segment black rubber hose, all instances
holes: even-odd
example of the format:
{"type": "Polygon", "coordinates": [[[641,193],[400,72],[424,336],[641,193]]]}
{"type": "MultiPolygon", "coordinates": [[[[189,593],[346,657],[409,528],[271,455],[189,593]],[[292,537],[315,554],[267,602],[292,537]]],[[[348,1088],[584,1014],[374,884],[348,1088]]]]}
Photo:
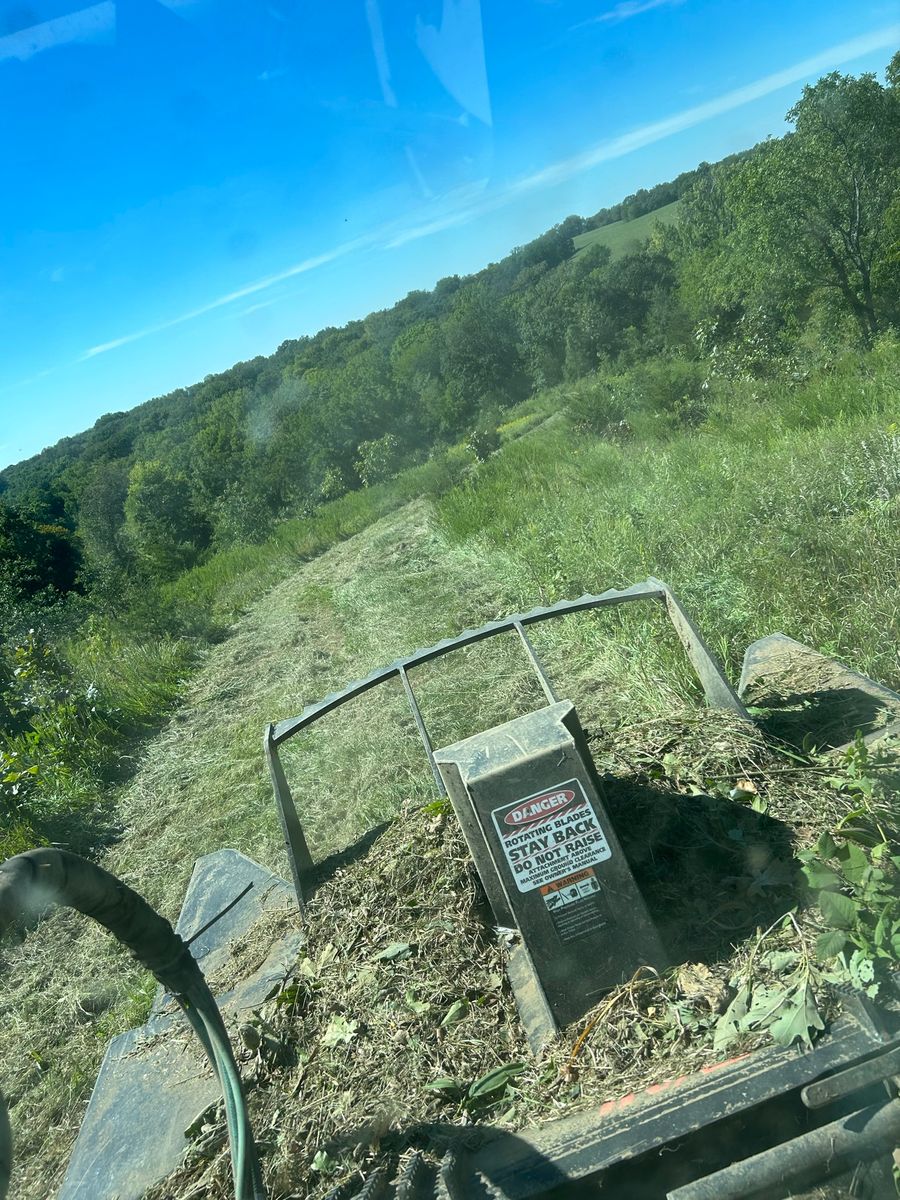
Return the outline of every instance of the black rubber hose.
{"type": "Polygon", "coordinates": [[[29,922],[54,905],[61,904],[76,909],[105,927],[173,994],[187,992],[203,975],[187,947],[168,921],[161,916],[137,893],[112,874],[72,853],[50,848],[39,848],[13,857],[0,866],[0,936],[23,922],[29,922]]]}
{"type": "MultiPolygon", "coordinates": [[[[241,1146],[240,1160],[246,1164],[246,1177],[235,1179],[237,1197],[263,1197],[261,1178],[237,1070],[215,1000],[200,969],[180,935],[141,896],[109,872],[70,852],[42,847],[16,856],[0,865],[0,936],[30,922],[56,904],[66,905],[97,921],[123,943],[131,952],[184,1007],[206,1027],[207,1038],[200,1038],[229,1101],[229,1133],[234,1154],[235,1143],[241,1146]],[[210,1034],[216,1034],[216,1053],[210,1053],[210,1034]]],[[[6,1108],[0,1099],[0,1200],[6,1196],[12,1167],[12,1147],[6,1108]]]]}

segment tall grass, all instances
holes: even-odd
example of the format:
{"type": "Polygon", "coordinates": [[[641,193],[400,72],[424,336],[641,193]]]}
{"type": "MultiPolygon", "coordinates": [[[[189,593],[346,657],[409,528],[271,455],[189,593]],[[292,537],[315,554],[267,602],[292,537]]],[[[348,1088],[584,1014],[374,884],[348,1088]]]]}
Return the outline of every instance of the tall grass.
{"type": "Polygon", "coordinates": [[[441,526],[449,540],[503,563],[508,592],[523,604],[536,595],[548,600],[630,582],[652,573],[667,580],[686,601],[735,673],[747,642],[776,629],[842,657],[888,683],[900,683],[896,646],[900,625],[900,347],[885,340],[870,356],[854,356],[801,385],[760,381],[722,386],[703,424],[680,432],[662,424],[660,435],[622,444],[586,437],[573,427],[542,430],[483,466],[472,480],[437,501],[441,526]]]}

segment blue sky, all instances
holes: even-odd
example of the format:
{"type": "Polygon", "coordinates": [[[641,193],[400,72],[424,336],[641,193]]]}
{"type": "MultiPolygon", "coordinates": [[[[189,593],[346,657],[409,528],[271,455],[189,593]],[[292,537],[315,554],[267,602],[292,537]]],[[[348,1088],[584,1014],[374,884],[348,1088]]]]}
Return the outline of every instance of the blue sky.
{"type": "Polygon", "coordinates": [[[280,342],[388,305],[411,289],[481,267],[573,212],[589,214],[635,190],[784,131],[783,115],[806,83],[830,69],[881,72],[900,41],[900,1],[754,0],[339,0],[331,6],[308,0],[37,0],[0,6],[0,108],[4,146],[0,211],[0,465],[20,459],[115,412],[276,347],[280,342]]]}

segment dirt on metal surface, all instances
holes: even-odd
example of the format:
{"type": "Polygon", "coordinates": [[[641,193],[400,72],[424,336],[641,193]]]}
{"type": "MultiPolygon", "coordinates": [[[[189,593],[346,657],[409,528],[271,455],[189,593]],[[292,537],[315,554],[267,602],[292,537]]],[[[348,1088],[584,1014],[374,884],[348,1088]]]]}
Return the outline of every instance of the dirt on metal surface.
{"type": "Polygon", "coordinates": [[[874,737],[882,730],[900,721],[900,695],[803,644],[778,633],[751,644],[746,653],[741,688],[742,699],[756,710],[760,720],[770,734],[803,748],[834,749],[851,741],[858,730],[864,737],[874,737]]]}

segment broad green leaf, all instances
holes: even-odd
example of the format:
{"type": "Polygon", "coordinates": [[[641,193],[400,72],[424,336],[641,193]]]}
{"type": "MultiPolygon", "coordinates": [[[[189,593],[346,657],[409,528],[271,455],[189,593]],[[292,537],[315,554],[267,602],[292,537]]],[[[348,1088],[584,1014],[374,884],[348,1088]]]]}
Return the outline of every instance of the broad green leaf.
{"type": "Polygon", "coordinates": [[[819,838],[815,846],[816,852],[822,859],[828,859],[836,856],[838,848],[834,839],[830,833],[826,831],[819,838]]]}
{"type": "Polygon", "coordinates": [[[740,988],[716,1024],[716,1029],[714,1037],[714,1048],[719,1051],[728,1047],[737,1037],[740,1031],[739,1025],[747,1015],[750,993],[749,985],[745,983],[740,988]]]}
{"type": "Polygon", "coordinates": [[[425,1089],[431,1091],[439,1092],[447,1095],[460,1094],[463,1090],[461,1085],[454,1079],[447,1077],[441,1077],[425,1084],[425,1089]]]}
{"type": "Polygon", "coordinates": [[[350,1020],[339,1014],[331,1018],[321,1039],[323,1046],[332,1047],[342,1043],[349,1043],[356,1035],[359,1023],[355,1020],[350,1020]]]}
{"type": "Polygon", "coordinates": [[[399,961],[410,957],[414,951],[412,946],[408,943],[402,942],[392,942],[384,949],[374,956],[376,961],[399,961]]]}
{"type": "Polygon", "coordinates": [[[881,913],[876,923],[873,935],[873,941],[876,946],[882,946],[889,940],[890,928],[889,911],[886,907],[881,913]]]}
{"type": "Polygon", "coordinates": [[[808,983],[799,988],[788,998],[778,1017],[769,1028],[772,1038],[780,1044],[787,1046],[799,1039],[808,1049],[812,1044],[812,1031],[824,1029],[824,1023],[819,1012],[813,992],[808,983]]]}
{"type": "Polygon", "coordinates": [[[859,910],[858,905],[851,899],[840,892],[826,891],[820,891],[818,898],[818,904],[824,919],[830,926],[840,929],[851,929],[855,925],[859,910]]]}
{"type": "Polygon", "coordinates": [[[747,1013],[739,1024],[740,1031],[748,1031],[753,1029],[764,1028],[769,1025],[788,1000],[790,993],[788,989],[783,986],[777,986],[770,988],[758,985],[753,991],[750,1005],[747,1013]]]}
{"type": "Polygon", "coordinates": [[[849,841],[846,846],[842,848],[839,858],[842,864],[841,869],[848,881],[857,886],[861,883],[865,872],[869,867],[869,861],[863,849],[858,845],[849,841]]]}
{"type": "Polygon", "coordinates": [[[844,815],[838,823],[835,831],[846,837],[845,830],[846,826],[866,816],[866,809],[862,807],[857,807],[844,815]]]}
{"type": "Polygon", "coordinates": [[[893,898],[893,889],[884,887],[885,872],[873,866],[867,866],[861,876],[859,883],[860,892],[867,903],[871,905],[881,898],[888,900],[893,898]]]}
{"type": "Polygon", "coordinates": [[[464,998],[460,998],[452,1004],[441,1021],[441,1027],[449,1028],[463,1020],[469,1011],[469,1004],[468,1000],[464,998]]]}
{"type": "Polygon", "coordinates": [[[875,966],[872,960],[859,949],[856,949],[851,956],[848,965],[851,982],[855,988],[872,996],[878,993],[878,985],[874,982],[875,976],[875,966]]]}
{"type": "Polygon", "coordinates": [[[472,1083],[468,1091],[468,1098],[472,1100],[479,1099],[505,1088],[512,1079],[526,1069],[526,1064],[521,1062],[515,1062],[495,1068],[472,1083]]]}
{"type": "Polygon", "coordinates": [[[431,1005],[429,1002],[419,1000],[410,988],[405,994],[405,1000],[406,1004],[410,1010],[420,1016],[425,1014],[430,1011],[431,1005]]]}
{"type": "Polygon", "coordinates": [[[304,993],[304,990],[299,983],[293,983],[283,989],[275,998],[275,1002],[276,1006],[285,1006],[295,1004],[304,993]]]}
{"type": "Polygon", "coordinates": [[[841,952],[846,944],[846,935],[839,930],[828,930],[818,935],[816,946],[816,957],[819,962],[824,962],[834,957],[841,952]]]}
{"type": "Polygon", "coordinates": [[[782,974],[793,970],[799,963],[800,957],[797,952],[790,950],[772,950],[761,957],[762,964],[775,973],[782,974]]]}
{"type": "Polygon", "coordinates": [[[873,848],[882,842],[883,838],[880,832],[864,814],[862,818],[851,813],[846,819],[847,824],[841,824],[839,831],[842,837],[850,841],[866,847],[873,848]]]}
{"type": "Polygon", "coordinates": [[[829,867],[817,859],[812,859],[801,868],[802,873],[805,877],[810,888],[814,890],[828,889],[833,890],[839,889],[841,881],[838,875],[829,867]]]}

